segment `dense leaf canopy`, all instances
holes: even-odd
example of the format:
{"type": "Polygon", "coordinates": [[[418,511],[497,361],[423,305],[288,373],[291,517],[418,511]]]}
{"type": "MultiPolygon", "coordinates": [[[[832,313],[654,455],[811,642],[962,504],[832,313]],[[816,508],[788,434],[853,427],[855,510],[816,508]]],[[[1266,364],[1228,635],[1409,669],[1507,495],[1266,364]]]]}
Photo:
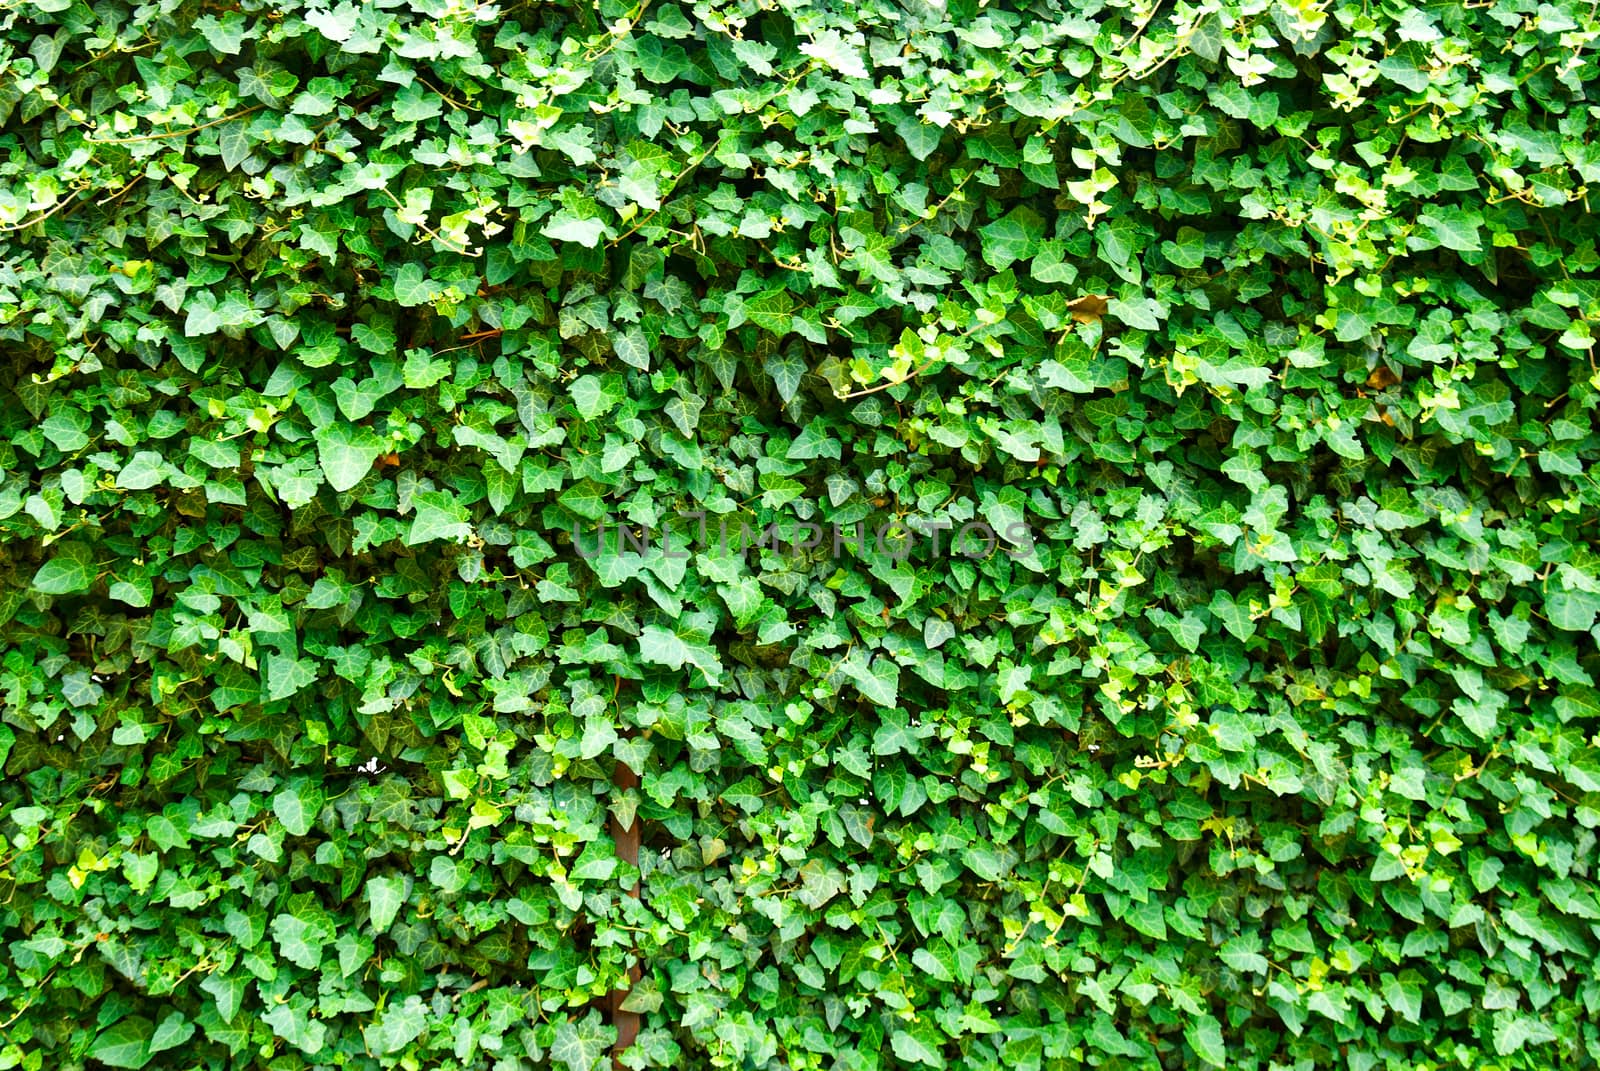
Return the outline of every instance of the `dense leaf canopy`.
{"type": "Polygon", "coordinates": [[[1583,1066],[1600,1047],[1600,759],[1596,224],[1587,184],[1600,182],[1600,15],[1588,0],[1420,3],[1344,0],[748,0],[465,3],[461,0],[18,0],[0,14],[0,1067],[544,1069],[605,1067],[617,1030],[597,1002],[619,988],[644,1022],[626,1065],[767,1069],[1386,1068],[1583,1066]],[[887,525],[1002,533],[984,552],[862,546],[887,525]],[[620,859],[607,825],[643,825],[641,865],[620,859]],[[607,521],[664,537],[587,547],[607,521]],[[768,536],[723,547],[699,526],[768,536]]]}

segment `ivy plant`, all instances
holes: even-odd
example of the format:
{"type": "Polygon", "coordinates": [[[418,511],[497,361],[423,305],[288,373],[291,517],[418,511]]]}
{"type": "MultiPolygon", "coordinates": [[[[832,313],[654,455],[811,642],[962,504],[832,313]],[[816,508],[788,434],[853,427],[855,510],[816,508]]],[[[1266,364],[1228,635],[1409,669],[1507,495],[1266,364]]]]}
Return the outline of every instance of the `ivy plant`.
{"type": "Polygon", "coordinates": [[[633,1069],[1516,1068],[1587,1067],[1600,1047],[1600,827],[1599,232],[1588,186],[1600,182],[1600,13],[1581,0],[1083,0],[501,0],[10,0],[0,19],[0,1069],[633,1069]]]}

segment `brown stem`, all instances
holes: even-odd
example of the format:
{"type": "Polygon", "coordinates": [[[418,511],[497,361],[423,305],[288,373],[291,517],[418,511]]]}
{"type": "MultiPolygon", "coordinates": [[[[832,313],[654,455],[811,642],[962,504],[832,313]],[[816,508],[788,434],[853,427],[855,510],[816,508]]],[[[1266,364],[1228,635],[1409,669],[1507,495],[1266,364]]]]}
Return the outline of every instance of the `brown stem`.
{"type": "MultiPolygon", "coordinates": [[[[637,1012],[623,1010],[621,1006],[630,989],[618,989],[611,992],[606,999],[606,1006],[619,1035],[613,1049],[613,1066],[619,1071],[623,1068],[622,1055],[634,1043],[640,1030],[641,1018],[637,1012]]],[[[624,828],[613,813],[608,819],[608,827],[615,844],[618,857],[638,870],[642,824],[636,812],[630,825],[624,828]]],[[[638,788],[640,781],[639,774],[623,762],[617,762],[612,781],[615,788],[622,792],[638,788]]],[[[642,975],[641,967],[636,963],[630,970],[631,982],[636,983],[642,975]]],[[[629,894],[638,899],[641,894],[641,884],[637,882],[629,894]]]]}

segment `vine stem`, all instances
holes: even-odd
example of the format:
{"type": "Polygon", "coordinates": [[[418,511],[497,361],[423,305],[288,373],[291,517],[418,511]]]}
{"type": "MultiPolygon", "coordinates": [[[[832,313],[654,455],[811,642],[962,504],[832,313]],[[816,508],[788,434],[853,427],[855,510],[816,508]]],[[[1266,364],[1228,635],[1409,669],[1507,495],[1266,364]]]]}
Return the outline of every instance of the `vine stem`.
{"type": "Polygon", "coordinates": [[[101,139],[86,137],[86,141],[92,144],[127,144],[167,139],[186,136],[254,113],[263,109],[265,105],[258,104],[252,107],[203,124],[179,130],[120,138],[101,139]]]}
{"type": "Polygon", "coordinates": [[[65,198],[54,207],[32,218],[21,221],[15,224],[0,227],[0,233],[9,233],[23,230],[47,220],[78,200],[81,191],[74,191],[71,195],[65,198]]]}
{"type": "Polygon", "coordinates": [[[901,385],[908,383],[936,363],[936,359],[930,359],[914,370],[901,380],[882,384],[840,396],[840,400],[848,400],[877,393],[901,385]]]}
{"type": "Polygon", "coordinates": [[[56,972],[56,968],[52,968],[42,981],[30,992],[28,1000],[11,1018],[0,1024],[0,1030],[7,1029],[15,1023],[31,1006],[37,998],[38,994],[43,991],[44,986],[56,972]]]}

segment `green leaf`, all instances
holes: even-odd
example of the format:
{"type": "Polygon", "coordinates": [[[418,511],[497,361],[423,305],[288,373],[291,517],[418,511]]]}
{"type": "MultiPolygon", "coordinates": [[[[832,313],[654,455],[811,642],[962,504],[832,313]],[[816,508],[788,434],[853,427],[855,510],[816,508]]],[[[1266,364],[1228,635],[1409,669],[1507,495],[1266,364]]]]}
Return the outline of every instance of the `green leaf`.
{"type": "MultiPolygon", "coordinates": [[[[607,508],[604,491],[591,481],[586,480],[570,488],[559,496],[558,501],[565,507],[582,518],[593,521],[599,521],[607,515],[607,508]]],[[[598,532],[582,532],[580,537],[590,541],[584,545],[592,548],[600,538],[598,532]]],[[[592,549],[585,552],[592,554],[592,549]]]]}
{"type": "Polygon", "coordinates": [[[1256,740],[1248,715],[1232,709],[1220,709],[1213,712],[1207,727],[1209,733],[1218,747],[1225,751],[1236,752],[1248,752],[1255,746],[1256,740]]]}
{"type": "Polygon", "coordinates": [[[1212,1015],[1204,1014],[1193,1019],[1185,1029],[1185,1039],[1200,1059],[1210,1065],[1217,1067],[1227,1067],[1227,1050],[1224,1042],[1220,1023],[1212,1015]]]}
{"type": "Polygon", "coordinates": [[[88,546],[80,543],[63,543],[58,545],[52,557],[37,569],[31,581],[31,586],[34,590],[51,595],[68,595],[88,590],[96,580],[98,571],[92,552],[88,546]]]}
{"type": "Polygon", "coordinates": [[[1600,613],[1600,593],[1571,589],[1550,591],[1545,597],[1545,613],[1551,624],[1564,631],[1575,632],[1586,632],[1593,628],[1597,617],[1600,613]]]}
{"type": "Polygon", "coordinates": [[[568,877],[572,880],[593,880],[602,881],[609,880],[616,870],[618,862],[609,845],[598,841],[589,843],[570,869],[568,877]]]}
{"type": "Polygon", "coordinates": [[[291,698],[315,682],[317,678],[317,665],[314,661],[272,652],[265,659],[265,700],[269,702],[291,698]]]}
{"type": "Polygon", "coordinates": [[[708,682],[714,686],[719,682],[723,667],[713,647],[700,641],[687,639],[670,630],[654,625],[644,626],[639,639],[640,658],[647,663],[680,670],[686,664],[695,666],[703,672],[708,682]]]}
{"type": "Polygon", "coordinates": [[[79,410],[69,409],[54,414],[40,425],[41,432],[63,453],[74,453],[90,443],[88,432],[91,426],[88,415],[79,410]]]}
{"type": "Polygon", "coordinates": [[[211,14],[204,15],[194,21],[194,28],[202,35],[213,50],[226,55],[238,55],[241,51],[247,28],[247,24],[243,15],[238,11],[228,11],[220,20],[211,14]]]}
{"type": "Polygon", "coordinates": [[[1421,1021],[1423,1009],[1423,988],[1419,979],[1414,972],[1407,971],[1402,974],[1385,976],[1382,988],[1384,998],[1391,1008],[1406,1022],[1417,1023],[1421,1021]]]}
{"type": "Polygon", "coordinates": [[[228,973],[218,970],[210,973],[200,984],[200,989],[214,997],[218,1017],[225,1023],[231,1023],[241,1008],[246,990],[253,980],[235,973],[228,973]]]}
{"type": "Polygon", "coordinates": [[[607,1059],[610,1048],[615,1044],[617,1033],[614,1027],[604,1024],[598,1012],[591,1010],[580,1019],[575,1017],[565,1018],[559,1022],[550,1051],[551,1060],[563,1066],[569,1071],[597,1071],[607,1059]]]}
{"type": "Polygon", "coordinates": [[[437,291],[421,265],[414,262],[410,262],[401,266],[396,273],[394,283],[394,291],[396,302],[403,307],[415,307],[432,303],[437,291]]]}
{"type": "Polygon", "coordinates": [[[1550,1026],[1535,1016],[1507,1010],[1495,1013],[1493,1031],[1493,1043],[1496,1054],[1503,1056],[1509,1055],[1529,1045],[1556,1040],[1557,1035],[1550,1026]]]}
{"type": "MultiPolygon", "coordinates": [[[[240,317],[241,313],[236,302],[225,299],[221,304],[211,292],[202,291],[188,296],[185,308],[187,314],[183,328],[185,337],[194,338],[219,332],[232,321],[240,317]]],[[[248,313],[247,307],[243,312],[248,313]]]]}
{"type": "Polygon", "coordinates": [[[794,400],[806,370],[805,360],[795,353],[779,354],[775,353],[764,362],[764,369],[773,380],[785,405],[794,400]]]}
{"type": "Polygon", "coordinates": [[[1184,269],[1199,269],[1205,262],[1205,238],[1202,232],[1192,227],[1181,227],[1176,231],[1175,240],[1164,242],[1161,247],[1162,254],[1176,267],[1184,269]]]}
{"type": "Polygon", "coordinates": [[[411,82],[395,94],[392,107],[395,120],[402,123],[422,122],[439,116],[443,111],[443,101],[423,84],[420,80],[411,82]]]}
{"type": "Polygon", "coordinates": [[[325,928],[296,915],[284,913],[276,916],[272,923],[272,934],[281,955],[296,965],[309,970],[315,969],[320,965],[322,948],[331,940],[332,934],[325,928]]]}
{"type": "Polygon", "coordinates": [[[785,289],[766,290],[744,302],[744,313],[752,324],[781,338],[792,330],[794,301],[792,295],[785,289]]]}
{"type": "Polygon", "coordinates": [[[405,540],[408,545],[415,546],[434,541],[462,542],[474,534],[467,509],[451,493],[444,491],[430,491],[417,493],[413,499],[416,515],[405,540]]]}
{"type": "Polygon", "coordinates": [[[946,1062],[940,1051],[940,1041],[935,1027],[930,1024],[919,1024],[897,1030],[890,1038],[891,1049],[899,1059],[936,1068],[945,1068],[946,1062]]]}
{"type": "Polygon", "coordinates": [[[363,427],[342,423],[333,423],[315,434],[318,460],[330,486],[336,491],[341,493],[352,489],[363,480],[387,445],[375,432],[363,427]]]}
{"type": "Polygon", "coordinates": [[[595,420],[609,412],[626,397],[620,377],[613,375],[602,376],[590,374],[575,379],[568,389],[580,415],[586,420],[595,420]]]}
{"type": "Polygon", "coordinates": [[[995,270],[1005,270],[1016,261],[1030,258],[1037,252],[1043,233],[1043,218],[1026,206],[1018,206],[1001,219],[979,229],[982,240],[983,259],[995,270]]]}
{"type": "Polygon", "coordinates": [[[676,79],[680,73],[691,65],[684,48],[676,43],[664,41],[654,35],[646,35],[637,39],[635,47],[640,73],[650,82],[663,85],[676,79]]]}
{"type": "Polygon", "coordinates": [[[633,367],[647,371],[650,366],[650,351],[648,341],[642,329],[635,327],[630,327],[623,330],[612,340],[614,350],[620,360],[633,367]]]}
{"type": "Polygon", "coordinates": [[[144,1067],[153,1057],[151,1042],[155,1032],[155,1026],[150,1020],[137,1016],[131,1016],[116,1023],[98,1035],[88,1051],[90,1057],[110,1067],[136,1069],[144,1067]]]}
{"type": "Polygon", "coordinates": [[[323,805],[325,797],[321,789],[311,782],[302,778],[276,794],[273,800],[273,812],[289,833],[298,836],[308,833],[323,805]]]}
{"type": "Polygon", "coordinates": [[[1480,252],[1482,247],[1479,232],[1482,221],[1481,215],[1458,207],[1448,206],[1435,206],[1419,214],[1416,223],[1440,245],[1452,250],[1467,252],[1480,252]]]}
{"type": "Polygon", "coordinates": [[[164,480],[165,464],[161,454],[153,451],[141,451],[134,454],[122,468],[117,477],[117,482],[120,487],[130,490],[144,490],[160,484],[164,480]]]}
{"type": "Polygon", "coordinates": [[[697,428],[700,416],[704,408],[704,401],[698,397],[674,395],[664,404],[664,411],[685,438],[692,438],[697,428]]]}
{"type": "Polygon", "coordinates": [[[789,447],[785,454],[787,460],[811,460],[819,457],[840,459],[842,446],[839,439],[830,434],[829,426],[819,418],[811,421],[789,447]]]}
{"type": "Polygon", "coordinates": [[[553,240],[576,243],[586,247],[592,248],[598,245],[601,238],[610,234],[610,229],[603,220],[595,218],[579,218],[563,210],[555,215],[541,230],[541,234],[553,240]]]}
{"type": "Polygon", "coordinates": [[[1247,640],[1255,634],[1257,626],[1248,605],[1238,602],[1229,594],[1219,589],[1213,592],[1208,608],[1212,614],[1218,618],[1231,634],[1240,640],[1247,640]]]}
{"type": "Polygon", "coordinates": [[[896,707],[900,677],[900,667],[881,655],[874,658],[868,664],[866,655],[857,648],[839,664],[839,671],[855,684],[861,695],[869,701],[879,706],[891,708],[896,707]]]}
{"type": "Polygon", "coordinates": [[[447,896],[461,892],[470,883],[472,872],[470,865],[458,860],[442,855],[433,857],[429,870],[429,882],[447,896]]]}
{"type": "Polygon", "coordinates": [[[1262,942],[1260,934],[1251,932],[1230,939],[1220,949],[1219,956],[1225,964],[1235,970],[1248,973],[1265,974],[1270,965],[1266,957],[1261,954],[1262,942]]]}
{"type": "Polygon", "coordinates": [[[189,1041],[196,1031],[195,1023],[189,1022],[181,1011],[174,1010],[168,1013],[154,1031],[149,1044],[149,1051],[153,1054],[177,1047],[189,1041]]]}
{"type": "Polygon", "coordinates": [[[261,1019],[279,1037],[300,1049],[304,1053],[314,1056],[322,1051],[328,1030],[324,1024],[310,1018],[307,1008],[303,1005],[283,1003],[274,1005],[261,1015],[261,1019]]]}
{"type": "Polygon", "coordinates": [[[430,1017],[427,1005],[414,993],[403,1000],[389,1005],[375,1022],[364,1028],[368,1048],[381,1055],[399,1052],[426,1031],[430,1017]]]}
{"type": "Polygon", "coordinates": [[[365,886],[371,920],[374,931],[381,934],[387,931],[405,901],[406,883],[403,877],[396,875],[380,875],[369,879],[365,886]]]}
{"type": "Polygon", "coordinates": [[[925,161],[937,150],[943,138],[945,131],[940,127],[914,116],[909,116],[896,122],[895,129],[902,139],[909,153],[918,161],[925,161]]]}

